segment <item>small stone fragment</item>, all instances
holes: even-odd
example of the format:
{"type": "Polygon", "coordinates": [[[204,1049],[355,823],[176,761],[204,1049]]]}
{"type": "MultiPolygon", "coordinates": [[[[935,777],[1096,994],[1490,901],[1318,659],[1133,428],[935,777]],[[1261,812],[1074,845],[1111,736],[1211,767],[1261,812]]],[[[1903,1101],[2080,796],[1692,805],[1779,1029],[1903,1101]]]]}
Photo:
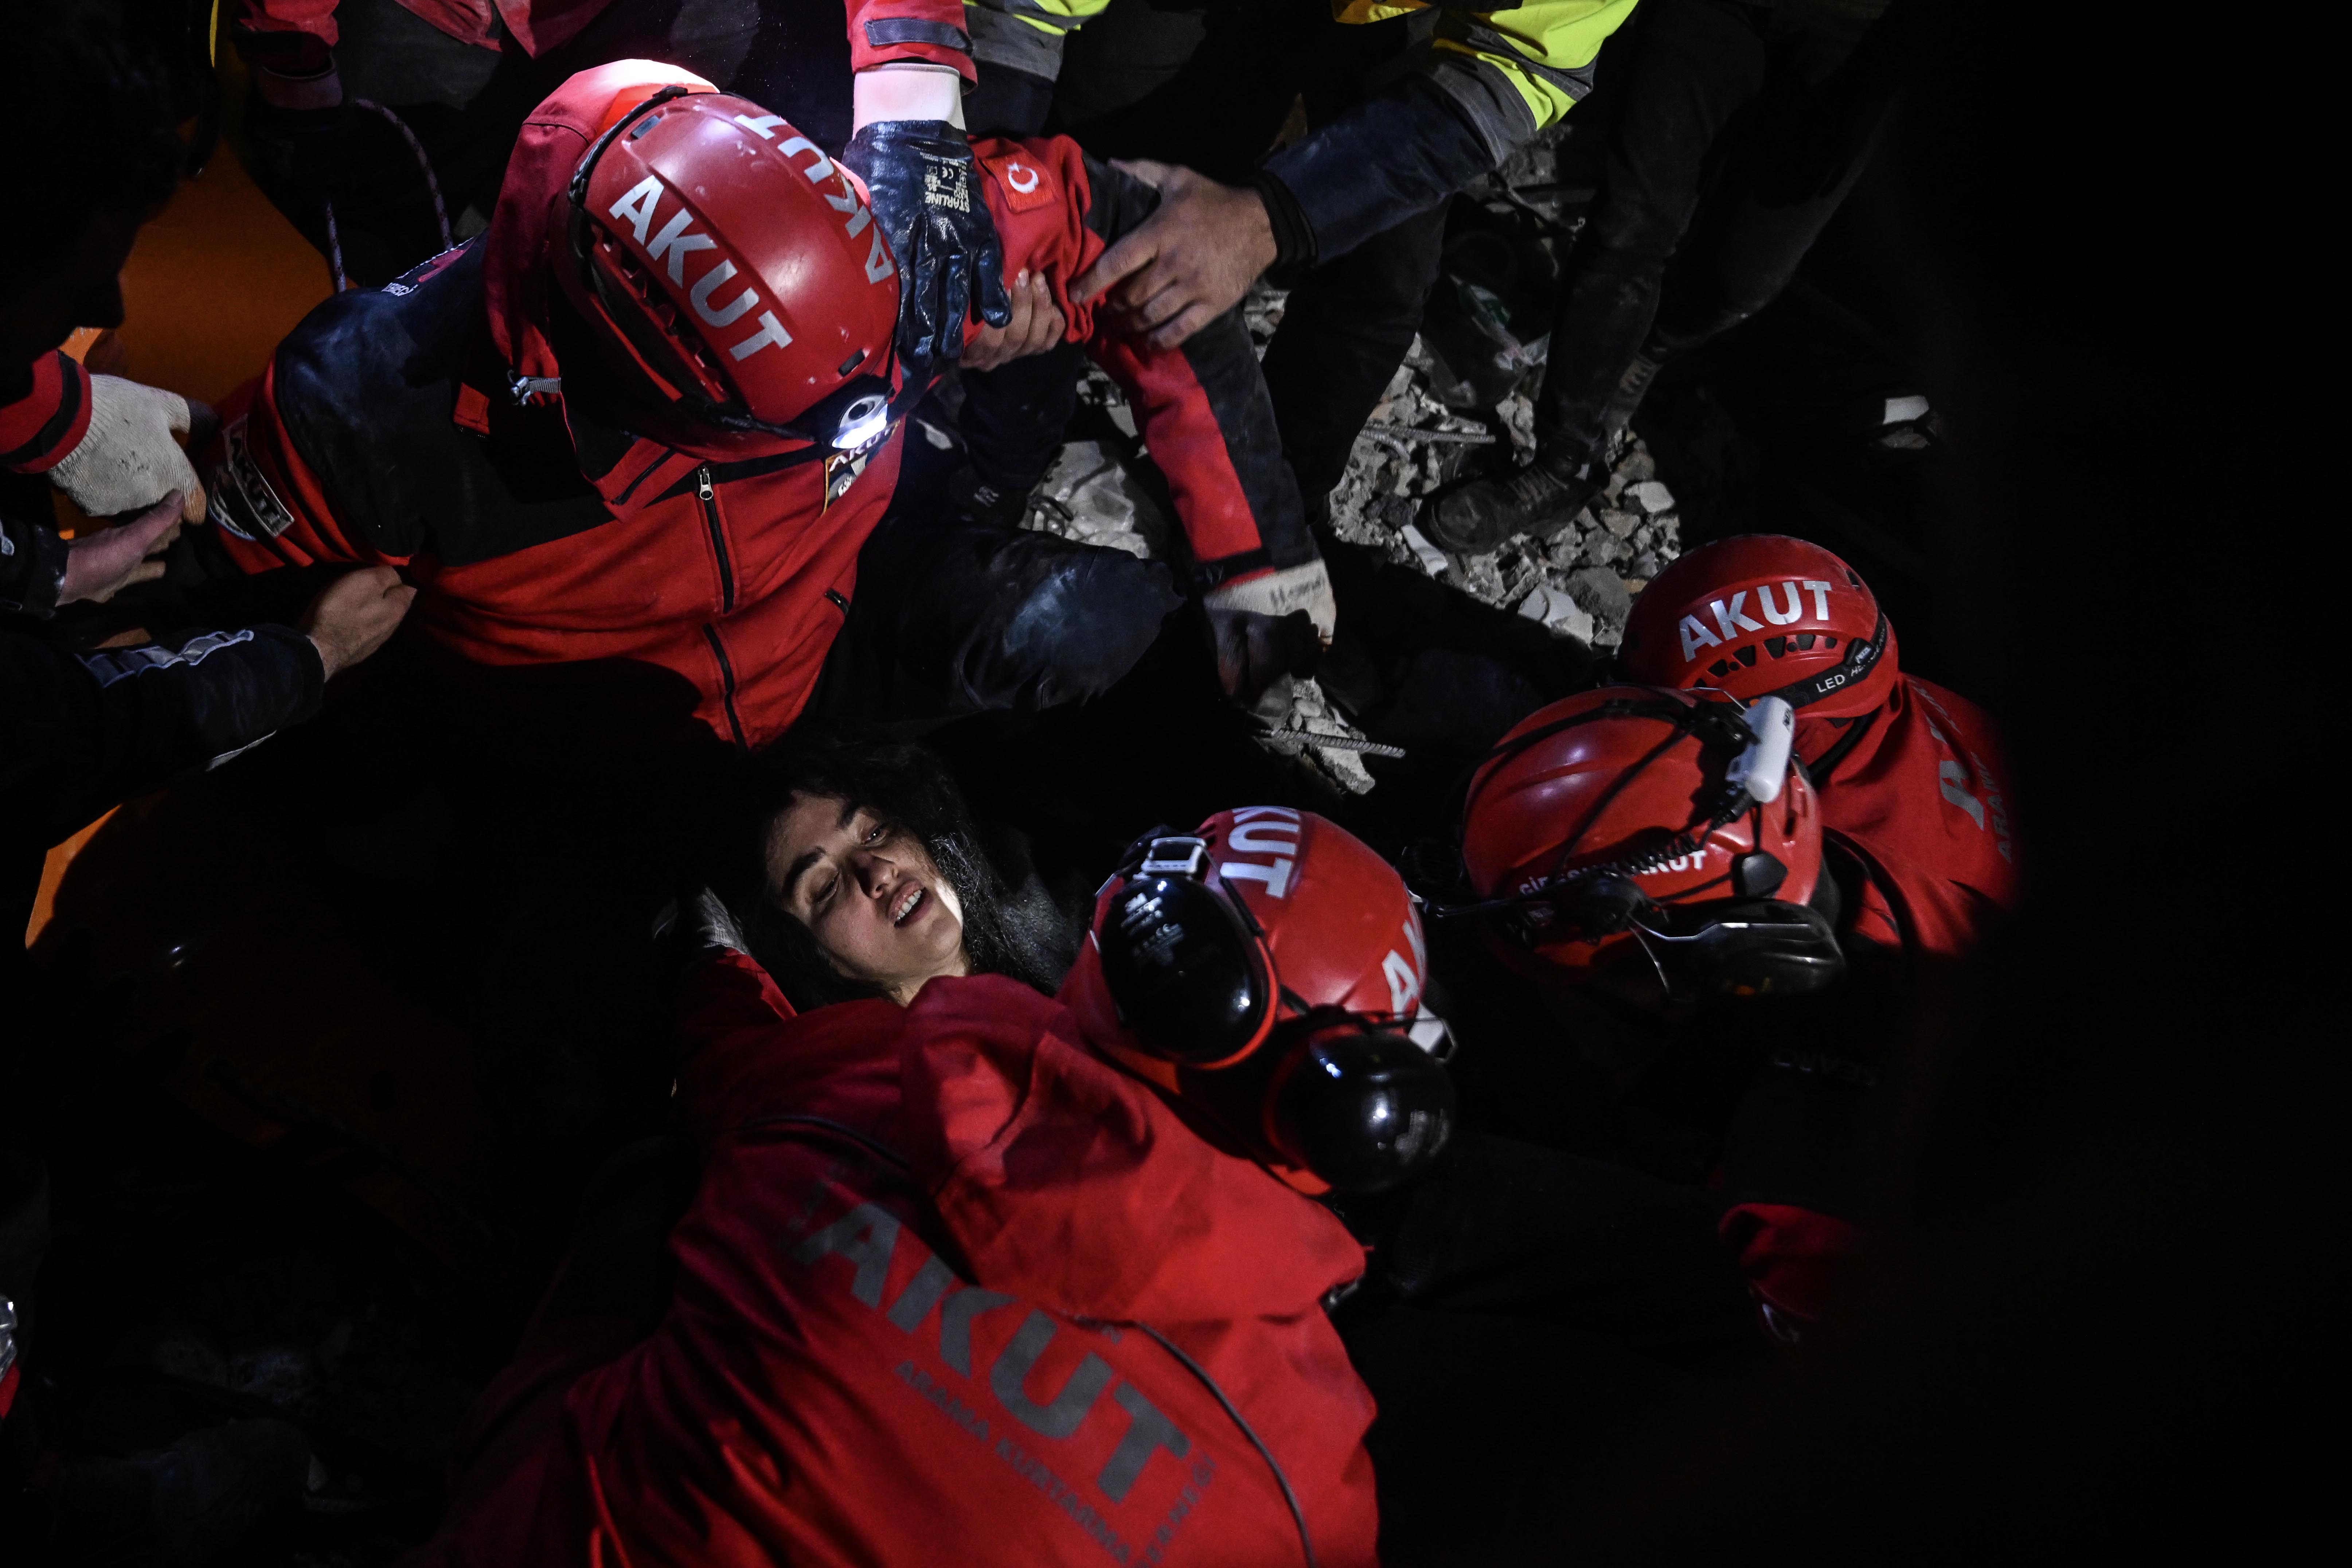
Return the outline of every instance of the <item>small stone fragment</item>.
{"type": "Polygon", "coordinates": [[[1539,583],[1528,592],[1518,606],[1517,614],[1543,625],[1556,636],[1570,637],[1590,643],[1594,636],[1595,620],[1568,592],[1539,583]]]}
{"type": "Polygon", "coordinates": [[[1929,400],[1924,396],[1909,395],[1885,399],[1883,425],[1907,424],[1926,417],[1930,410],[1929,400]]]}
{"type": "Polygon", "coordinates": [[[1612,510],[1607,510],[1601,512],[1599,521],[1605,531],[1620,540],[1628,540],[1643,521],[1640,514],[1612,510]]]}
{"type": "Polygon", "coordinates": [[[1443,579],[1446,574],[1449,563],[1446,557],[1414,525],[1408,523],[1401,531],[1405,542],[1423,569],[1433,577],[1443,579]]]}
{"type": "Polygon", "coordinates": [[[1632,600],[1619,574],[1604,567],[1588,567],[1573,573],[1567,579],[1564,591],[1596,620],[1622,622],[1630,612],[1632,600]]]}
{"type": "Polygon", "coordinates": [[[1628,487],[1626,493],[1643,511],[1654,514],[1666,512],[1675,506],[1675,499],[1669,488],[1661,481],[1649,479],[1628,487]]]}

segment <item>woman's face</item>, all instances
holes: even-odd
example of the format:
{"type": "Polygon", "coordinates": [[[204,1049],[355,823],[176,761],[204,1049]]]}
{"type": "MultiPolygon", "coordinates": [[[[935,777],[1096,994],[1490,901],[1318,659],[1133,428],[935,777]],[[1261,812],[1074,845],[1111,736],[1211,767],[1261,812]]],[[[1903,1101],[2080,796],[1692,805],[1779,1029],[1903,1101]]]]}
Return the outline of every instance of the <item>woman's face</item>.
{"type": "Polygon", "coordinates": [[[845,976],[875,985],[904,1006],[931,977],[967,973],[959,899],[919,840],[887,825],[872,810],[834,796],[796,795],[771,825],[766,856],[771,896],[781,909],[805,926],[832,963],[845,976]]]}

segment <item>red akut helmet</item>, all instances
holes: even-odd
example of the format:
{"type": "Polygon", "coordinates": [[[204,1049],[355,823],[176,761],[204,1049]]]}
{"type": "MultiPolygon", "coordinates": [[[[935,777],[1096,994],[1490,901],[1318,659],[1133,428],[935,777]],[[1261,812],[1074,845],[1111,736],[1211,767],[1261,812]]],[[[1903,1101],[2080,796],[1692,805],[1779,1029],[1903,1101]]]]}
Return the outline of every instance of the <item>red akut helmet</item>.
{"type": "Polygon", "coordinates": [[[1098,894],[1091,934],[1062,993],[1091,1044],[1218,1122],[1253,1152],[1346,1191],[1371,1191],[1392,1184],[1433,1158],[1449,1135],[1454,1102],[1450,1080],[1431,1052],[1444,1041],[1443,1026],[1422,1005],[1427,954],[1418,909],[1397,872],[1358,839],[1320,816],[1265,805],[1217,813],[1189,836],[1161,830],[1139,841],[1098,894]]]}
{"type": "Polygon", "coordinates": [[[783,436],[852,453],[886,435],[899,379],[892,346],[899,297],[895,263],[856,183],[782,119],[735,95],[675,84],[630,86],[616,96],[568,185],[570,256],[556,268],[568,299],[601,334],[694,420],[726,430],[783,436]]]}
{"type": "Polygon", "coordinates": [[[1641,593],[1629,617],[1619,657],[1621,668],[1631,682],[1682,689],[1712,688],[1746,700],[1777,695],[1807,718],[1847,718],[1871,711],[1888,699],[1897,678],[1896,640],[1873,594],[1856,573],[1832,552],[1803,540],[1780,535],[1741,535],[1709,543],[1681,556],[1641,593]]]}
{"type": "Polygon", "coordinates": [[[1808,906],[1822,875],[1822,826],[1815,796],[1801,766],[1791,760],[1792,712],[1770,698],[1748,705],[1655,688],[1613,687],[1577,695],[1539,710],[1509,731],[1474,776],[1466,802],[1463,856],[1478,903],[1445,912],[1486,914],[1505,958],[1528,973],[1576,979],[1620,963],[1654,970],[1669,995],[1801,991],[1825,984],[1843,969],[1830,922],[1808,906]]]}

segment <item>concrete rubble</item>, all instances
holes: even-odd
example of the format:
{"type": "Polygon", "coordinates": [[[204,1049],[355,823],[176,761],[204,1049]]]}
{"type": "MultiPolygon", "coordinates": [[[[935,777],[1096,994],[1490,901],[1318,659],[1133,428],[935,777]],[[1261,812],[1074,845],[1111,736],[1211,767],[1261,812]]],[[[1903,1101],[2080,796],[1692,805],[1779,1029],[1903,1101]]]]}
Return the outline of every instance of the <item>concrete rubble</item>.
{"type": "MultiPolygon", "coordinates": [[[[1517,463],[1532,459],[1536,369],[1491,409],[1451,407],[1433,388],[1434,361],[1417,339],[1356,443],[1346,476],[1331,498],[1330,528],[1342,540],[1377,551],[1500,608],[1513,609],[1558,635],[1607,649],[1620,643],[1633,596],[1683,549],[1674,497],[1640,437],[1625,439],[1615,454],[1610,480],[1596,502],[1549,540],[1517,535],[1491,552],[1464,556],[1439,550],[1420,526],[1438,493],[1472,471],[1494,471],[1494,447],[1507,445],[1517,463]]],[[[1034,498],[1024,525],[1149,558],[1169,558],[1171,522],[1138,475],[1135,459],[1096,440],[1071,441],[1034,498]]],[[[1320,733],[1362,740],[1312,680],[1294,683],[1291,710],[1275,723],[1268,747],[1304,759],[1341,789],[1359,794],[1372,787],[1361,752],[1291,738],[1320,733]]],[[[1284,294],[1260,284],[1244,302],[1244,314],[1261,355],[1283,317],[1284,294]]],[[[1090,366],[1080,397],[1102,409],[1123,433],[1134,424],[1109,378],[1090,366]]]]}

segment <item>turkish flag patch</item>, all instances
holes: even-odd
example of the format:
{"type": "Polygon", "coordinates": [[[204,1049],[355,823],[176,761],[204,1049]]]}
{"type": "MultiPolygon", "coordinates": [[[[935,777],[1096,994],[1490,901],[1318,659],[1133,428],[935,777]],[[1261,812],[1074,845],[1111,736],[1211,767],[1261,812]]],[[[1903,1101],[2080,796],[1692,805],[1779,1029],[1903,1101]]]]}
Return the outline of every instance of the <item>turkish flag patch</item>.
{"type": "Polygon", "coordinates": [[[1007,208],[1013,213],[1024,212],[1051,205],[1060,200],[1052,173],[1024,151],[1014,151],[989,160],[986,167],[1005,192],[1007,208]]]}

